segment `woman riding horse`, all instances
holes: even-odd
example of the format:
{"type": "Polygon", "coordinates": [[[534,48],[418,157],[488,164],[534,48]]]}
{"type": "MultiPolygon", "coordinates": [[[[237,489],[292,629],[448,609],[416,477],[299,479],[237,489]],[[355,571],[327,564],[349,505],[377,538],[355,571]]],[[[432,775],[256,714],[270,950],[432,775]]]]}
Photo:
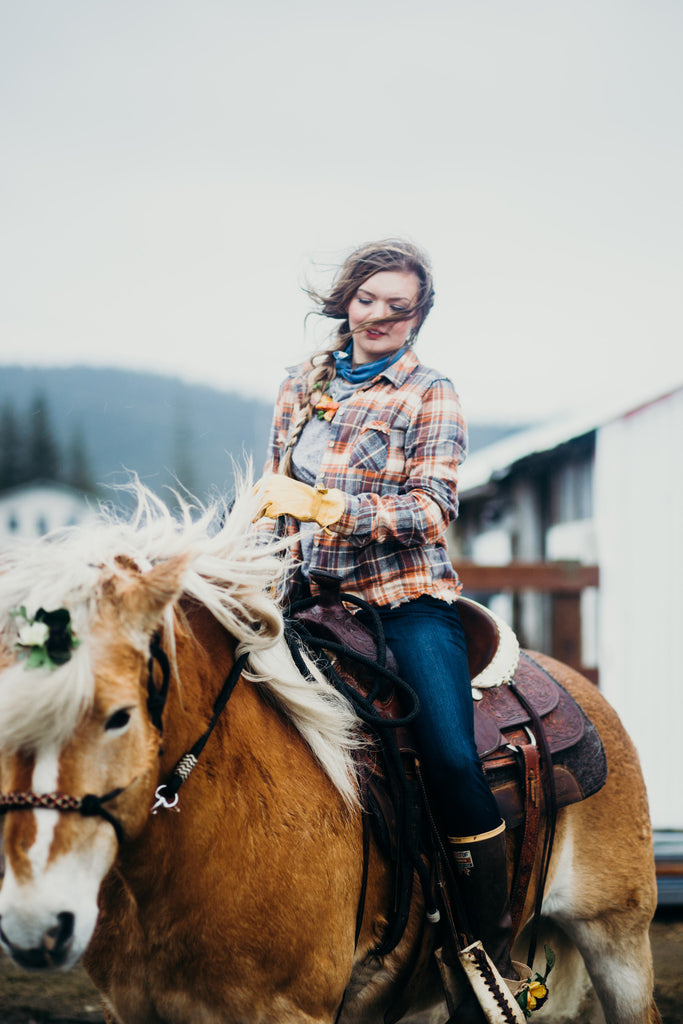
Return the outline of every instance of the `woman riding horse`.
{"type": "MultiPolygon", "coordinates": [[[[358,719],[312,660],[301,674],[284,636],[284,621],[274,596],[288,563],[277,555],[287,545],[260,546],[251,525],[256,503],[245,487],[227,516],[222,504],[178,521],[161,501],[140,487],[130,522],[108,517],[51,537],[4,549],[0,558],[0,813],[7,867],[0,893],[0,949],[35,972],[70,968],[81,958],[103,997],[107,1019],[118,1024],[245,1024],[374,1024],[389,1020],[444,1019],[443,986],[432,952],[442,940],[441,927],[426,921],[420,885],[416,885],[407,928],[393,952],[377,955],[395,904],[395,871],[372,830],[364,831],[353,756],[358,740],[358,719]]],[[[609,770],[605,786],[587,800],[560,809],[543,902],[542,940],[555,950],[552,1020],[559,1024],[601,1019],[610,1024],[662,1024],[653,999],[653,972],[648,930],[656,905],[656,882],[645,786],[635,750],[614,712],[587,679],[540,654],[537,659],[581,705],[603,740],[609,770]]],[[[520,952],[527,947],[527,929],[537,897],[533,876],[517,932],[520,952]]],[[[456,1020],[463,1021],[462,1001],[455,993],[456,1020]]],[[[465,1000],[465,975],[456,978],[465,1000]]]]}
{"type": "Polygon", "coordinates": [[[328,294],[315,296],[323,316],[340,321],[330,347],[289,372],[277,396],[262,491],[261,515],[275,521],[284,516],[288,534],[301,534],[294,551],[300,568],[289,582],[289,598],[317,593],[313,572],[319,569],[342,578],[343,589],[376,606],[401,675],[419,695],[420,709],[415,725],[427,779],[450,843],[471,925],[504,978],[515,978],[509,950],[511,922],[508,901],[505,827],[487,782],[475,747],[471,689],[465,640],[456,602],[462,587],[448,557],[444,534],[457,513],[457,470],[467,451],[466,428],[455,387],[445,375],[422,364],[412,349],[434,301],[430,261],[420,249],[400,239],[367,244],[352,252],[339,271],[328,294]]]}

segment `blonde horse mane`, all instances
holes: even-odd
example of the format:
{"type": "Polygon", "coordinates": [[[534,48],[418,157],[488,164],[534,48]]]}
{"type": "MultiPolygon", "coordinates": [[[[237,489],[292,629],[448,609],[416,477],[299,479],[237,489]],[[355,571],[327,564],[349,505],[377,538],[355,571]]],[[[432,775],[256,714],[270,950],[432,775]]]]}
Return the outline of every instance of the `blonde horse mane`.
{"type": "MultiPolygon", "coordinates": [[[[182,594],[203,604],[237,642],[237,654],[249,654],[244,677],[258,686],[288,715],[348,805],[358,802],[351,754],[358,741],[356,717],[348,704],[311,663],[312,680],[303,678],[294,664],[283,635],[283,619],[276,595],[285,573],[290,570],[286,541],[265,542],[251,526],[256,505],[248,479],[242,481],[230,511],[221,500],[208,505],[176,496],[180,510],[177,516],[152,492],[134,479],[128,487],[136,501],[132,515],[125,517],[103,508],[96,520],[34,541],[16,544],[0,553],[0,641],[4,648],[6,669],[0,677],[0,743],[17,749],[48,738],[58,745],[65,741],[92,700],[93,652],[89,634],[96,618],[102,580],[126,572],[124,566],[133,562],[142,573],[167,560],[182,558],[187,562],[182,579],[182,594]],[[11,613],[22,606],[31,618],[40,606],[50,611],[63,606],[70,611],[74,632],[83,641],[66,664],[54,670],[32,669],[28,677],[22,663],[7,657],[17,641],[17,618],[11,613]]],[[[175,613],[173,605],[166,610],[163,638],[175,667],[174,631],[175,613]]]]}

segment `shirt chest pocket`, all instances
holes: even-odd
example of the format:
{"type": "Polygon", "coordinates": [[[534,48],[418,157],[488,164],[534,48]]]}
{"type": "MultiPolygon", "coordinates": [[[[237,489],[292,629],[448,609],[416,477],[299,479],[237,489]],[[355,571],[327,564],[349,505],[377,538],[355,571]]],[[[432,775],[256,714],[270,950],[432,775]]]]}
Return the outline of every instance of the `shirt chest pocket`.
{"type": "Polygon", "coordinates": [[[405,430],[391,427],[384,421],[376,420],[364,425],[351,450],[348,466],[369,473],[387,473],[393,476],[403,474],[405,463],[404,443],[405,439],[405,430]]]}

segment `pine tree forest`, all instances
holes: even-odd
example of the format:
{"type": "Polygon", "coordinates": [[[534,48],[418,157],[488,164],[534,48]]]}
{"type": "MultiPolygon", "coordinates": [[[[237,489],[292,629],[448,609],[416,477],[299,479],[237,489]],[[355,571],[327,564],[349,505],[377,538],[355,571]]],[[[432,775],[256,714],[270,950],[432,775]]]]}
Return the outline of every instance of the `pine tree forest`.
{"type": "Polygon", "coordinates": [[[90,471],[86,445],[82,430],[75,426],[68,443],[60,445],[52,428],[49,406],[45,396],[39,393],[35,395],[28,408],[24,410],[17,410],[11,401],[5,400],[0,411],[0,492],[34,481],[63,483],[85,493],[93,492],[94,486],[90,471]]]}

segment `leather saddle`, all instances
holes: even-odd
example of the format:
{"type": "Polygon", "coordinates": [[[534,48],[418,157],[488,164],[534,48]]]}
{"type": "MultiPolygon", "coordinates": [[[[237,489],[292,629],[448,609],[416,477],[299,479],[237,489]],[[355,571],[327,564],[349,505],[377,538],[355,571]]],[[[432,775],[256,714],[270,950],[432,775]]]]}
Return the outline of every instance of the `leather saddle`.
{"type": "MultiPolygon", "coordinates": [[[[476,688],[500,657],[501,625],[482,605],[461,598],[458,607],[467,642],[469,668],[475,691],[474,709],[475,739],[487,778],[508,828],[522,824],[529,813],[529,801],[535,801],[535,812],[543,811],[550,793],[557,808],[582,800],[598,791],[605,784],[607,769],[603,746],[596,728],[569,693],[528,653],[516,649],[513,664],[507,656],[500,665],[500,685],[492,685],[490,676],[482,690],[476,688]],[[552,762],[553,777],[550,785],[543,784],[543,775],[548,776],[548,762],[552,762]],[[530,785],[532,766],[538,784],[530,785]]],[[[372,663],[378,656],[377,638],[345,605],[338,578],[319,573],[315,579],[320,591],[317,602],[293,614],[314,636],[346,647],[372,663]]],[[[401,710],[390,686],[384,686],[374,705],[387,718],[400,717],[401,710]]],[[[397,738],[403,752],[417,752],[411,735],[399,729],[397,738]]],[[[350,664],[343,675],[353,685],[363,690],[350,664]]],[[[386,666],[396,671],[392,654],[386,650],[386,666]]]]}
{"type": "MultiPolygon", "coordinates": [[[[461,598],[458,606],[467,642],[469,667],[473,685],[475,739],[488,782],[508,828],[516,829],[514,873],[510,896],[514,930],[520,925],[537,852],[543,813],[548,821],[539,886],[542,895],[557,809],[589,797],[603,787],[607,776],[606,756],[597,729],[572,697],[528,652],[520,651],[514,635],[482,606],[461,598]]],[[[386,720],[402,718],[402,707],[389,679],[378,686],[371,681],[374,662],[395,672],[395,663],[381,636],[373,634],[343,603],[351,598],[341,593],[338,579],[320,574],[316,579],[320,592],[317,603],[310,601],[289,613],[312,636],[335,649],[335,672],[363,698],[374,688],[373,709],[386,720]],[[353,660],[358,654],[361,658],[361,670],[353,660]]],[[[401,857],[396,795],[372,743],[362,753],[358,772],[364,799],[378,839],[398,864],[401,857]]],[[[397,886],[398,898],[384,951],[393,948],[403,931],[410,905],[412,868],[397,886]]],[[[419,755],[411,729],[402,725],[394,730],[395,744],[403,760],[406,780],[415,777],[419,755]]],[[[418,820],[423,799],[413,785],[412,820],[418,820]]],[[[534,935],[540,918],[540,902],[537,895],[534,935]]],[[[414,842],[416,829],[407,828],[414,842]]]]}

